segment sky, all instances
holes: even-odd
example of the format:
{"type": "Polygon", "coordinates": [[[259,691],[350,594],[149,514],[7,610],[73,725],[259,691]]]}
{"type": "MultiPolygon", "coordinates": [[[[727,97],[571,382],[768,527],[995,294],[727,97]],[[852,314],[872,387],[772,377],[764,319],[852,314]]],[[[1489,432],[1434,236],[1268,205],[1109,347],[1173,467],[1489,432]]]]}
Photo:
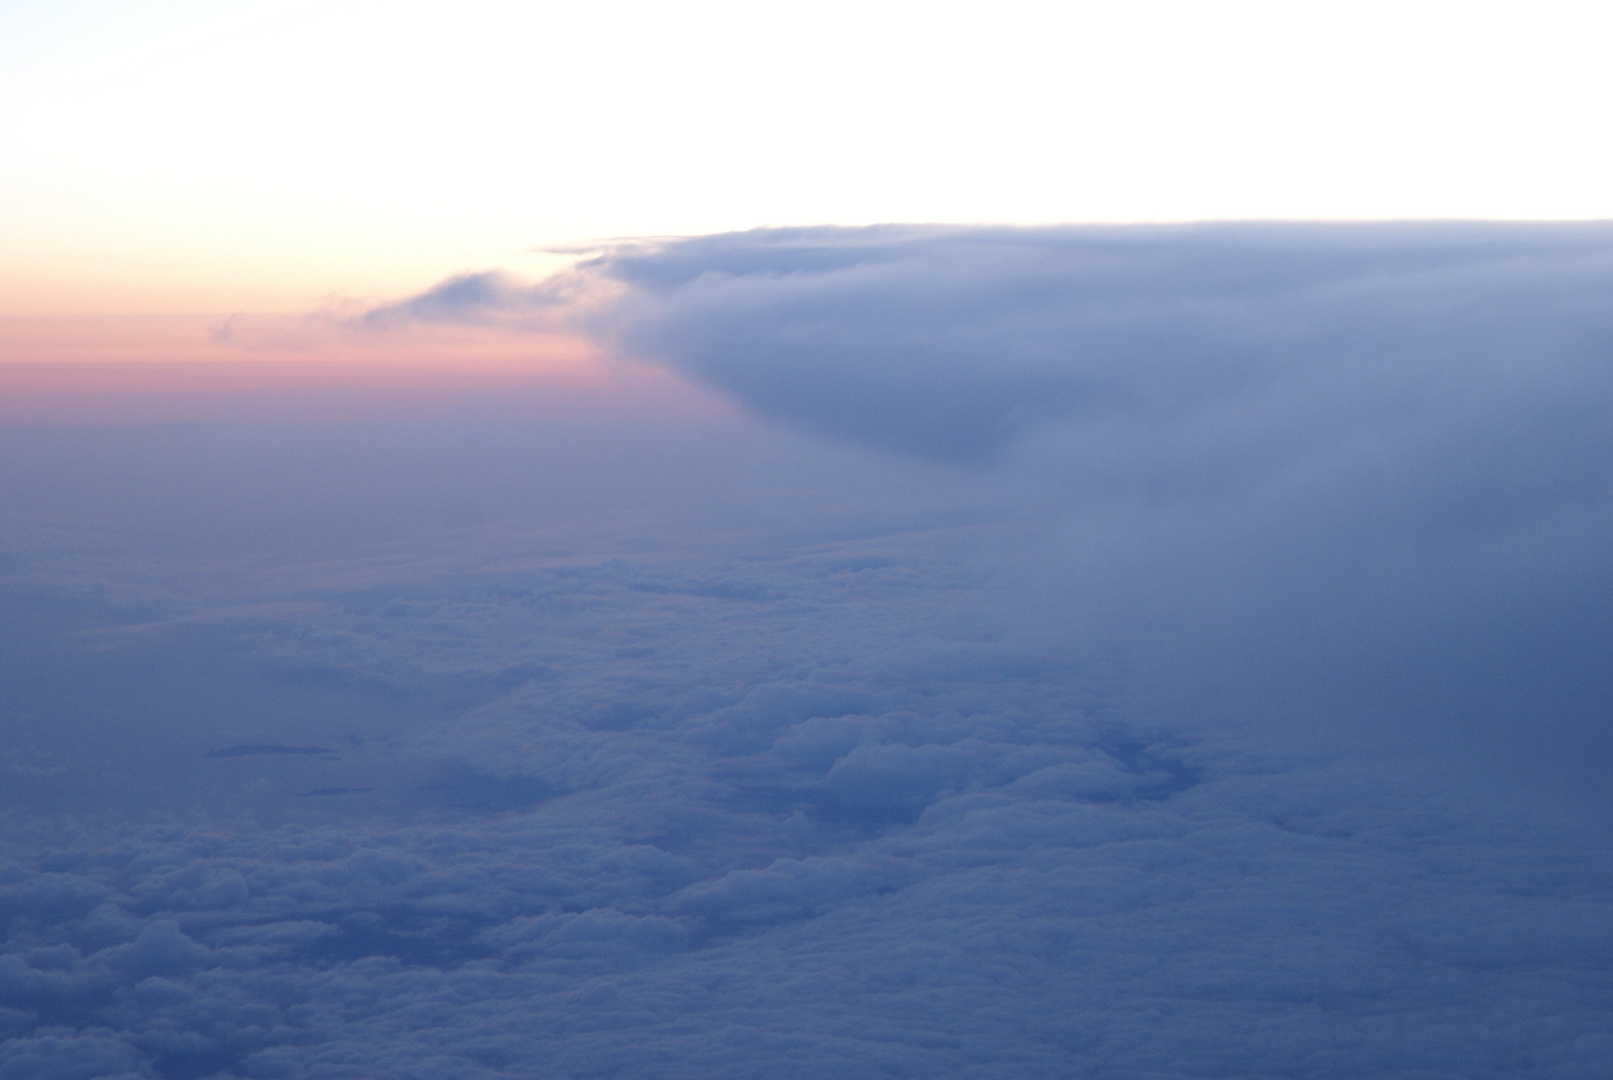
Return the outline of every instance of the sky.
{"type": "Polygon", "coordinates": [[[1613,674],[1613,308],[1606,13],[1587,5],[664,5],[0,3],[0,929],[0,1080],[215,1080],[586,1077],[1603,1078],[1613,1057],[1613,674]]]}
{"type": "Polygon", "coordinates": [[[501,267],[540,276],[549,264],[538,250],[624,236],[697,235],[763,226],[900,222],[1028,223],[1261,219],[1592,219],[1608,217],[1612,159],[1599,133],[1613,84],[1598,50],[1612,19],[1599,5],[1447,3],[1001,4],[987,13],[974,5],[514,4],[306,3],[6,2],[0,54],[0,129],[9,150],[0,166],[0,295],[6,314],[307,312],[334,295],[382,303],[457,272],[501,267]]]}

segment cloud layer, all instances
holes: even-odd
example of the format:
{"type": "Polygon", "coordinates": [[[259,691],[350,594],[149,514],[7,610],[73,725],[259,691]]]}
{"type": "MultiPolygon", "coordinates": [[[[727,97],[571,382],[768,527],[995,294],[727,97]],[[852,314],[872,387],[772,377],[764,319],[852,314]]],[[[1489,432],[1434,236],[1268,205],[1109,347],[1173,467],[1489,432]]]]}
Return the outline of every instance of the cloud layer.
{"type": "Polygon", "coordinates": [[[1239,710],[1258,681],[1257,713],[1377,713],[1386,723],[1458,728],[1514,757],[1586,762],[1582,783],[1613,769],[1601,728],[1613,684],[1593,655],[1613,643],[1612,573],[1601,549],[1613,517],[1613,230],[1606,225],[1430,224],[1004,228],[917,226],[781,229],[622,245],[584,261],[568,276],[528,289],[504,278],[457,279],[413,302],[422,317],[545,321],[583,327],[629,356],[656,358],[768,419],[856,445],[974,469],[1062,524],[1070,545],[1062,565],[1028,564],[1103,605],[1179,628],[1156,636],[1157,683],[1194,669],[1189,709],[1239,710]],[[1218,704],[1205,697],[1209,682],[1227,688],[1218,704]]]}
{"type": "Polygon", "coordinates": [[[421,319],[577,326],[732,394],[757,416],[683,423],[0,432],[0,720],[6,725],[0,803],[0,1079],[574,1076],[1600,1077],[1613,1050],[1613,869],[1606,844],[1613,628],[1606,233],[1601,229],[1272,227],[1146,230],[801,229],[622,247],[545,286],[469,278],[375,316],[394,335],[421,319]]]}
{"type": "MultiPolygon", "coordinates": [[[[680,497],[708,500],[685,522],[589,512],[420,533],[318,559],[118,556],[128,541],[78,534],[89,551],[60,566],[61,537],[22,543],[7,576],[7,610],[54,618],[65,639],[36,632],[32,655],[77,657],[78,694],[25,696],[33,719],[15,716],[0,900],[8,931],[0,966],[0,1077],[43,1077],[686,1075],[885,1076],[1595,1076],[1613,1039],[1606,982],[1613,887],[1603,845],[1494,792],[1480,803],[1407,751],[1378,757],[1305,750],[1138,709],[1099,651],[1073,659],[1065,641],[1038,641],[1006,557],[1025,527],[940,473],[753,435],[727,447],[832,481],[861,464],[868,502],[826,495],[767,514],[719,507],[748,485],[712,467],[691,474],[680,497]],[[109,802],[82,794],[108,785],[85,739],[116,745],[131,734],[146,748],[109,802]],[[73,814],[47,813],[51,789],[75,793],[73,814]],[[903,493],[953,505],[891,509],[903,493]],[[70,645],[93,626],[93,650],[70,645]]],[[[11,686],[62,689],[60,675],[8,672],[11,686]]],[[[566,466],[600,468],[596,451],[566,466]]]]}
{"type": "Polygon", "coordinates": [[[1600,225],[1271,225],[1154,227],[778,229],[621,246],[584,263],[572,273],[528,289],[497,273],[458,277],[413,300],[372,313],[370,319],[481,319],[574,306],[586,299],[594,332],[732,395],[760,414],[827,434],[948,461],[983,461],[1029,431],[1065,420],[1140,443],[1185,432],[1196,438],[1181,454],[1246,442],[1284,460],[1349,432],[1460,405],[1485,407],[1491,394],[1541,396],[1513,407],[1549,407],[1607,393],[1603,362],[1613,321],[1603,301],[1613,283],[1613,230],[1600,225]]]}

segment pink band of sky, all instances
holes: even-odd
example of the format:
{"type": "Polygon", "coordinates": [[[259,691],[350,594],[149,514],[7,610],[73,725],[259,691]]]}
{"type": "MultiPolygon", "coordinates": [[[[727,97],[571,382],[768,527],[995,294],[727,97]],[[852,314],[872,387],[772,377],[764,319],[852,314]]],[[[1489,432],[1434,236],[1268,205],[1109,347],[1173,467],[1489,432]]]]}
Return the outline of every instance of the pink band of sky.
{"type": "Polygon", "coordinates": [[[729,405],[660,368],[605,357],[596,345],[580,337],[465,326],[411,327],[406,335],[268,318],[228,320],[219,316],[54,316],[0,318],[0,426],[142,424],[188,422],[301,423],[356,420],[510,419],[625,419],[696,420],[729,414],[729,405]]]}

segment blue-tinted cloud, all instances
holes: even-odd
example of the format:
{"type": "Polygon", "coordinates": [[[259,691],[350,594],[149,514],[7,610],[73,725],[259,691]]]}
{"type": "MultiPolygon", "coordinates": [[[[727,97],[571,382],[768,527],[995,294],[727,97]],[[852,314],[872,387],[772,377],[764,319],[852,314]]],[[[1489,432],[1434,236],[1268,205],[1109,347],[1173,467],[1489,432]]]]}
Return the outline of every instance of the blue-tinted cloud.
{"type": "MultiPolygon", "coordinates": [[[[1157,1075],[1594,1075],[1607,1050],[1613,889],[1601,836],[1532,809],[1515,781],[1485,773],[1487,800],[1470,801],[1472,762],[1450,757],[1440,777],[1414,747],[1323,750],[1150,703],[1123,669],[1148,664],[1088,623],[1117,611],[1046,610],[1069,599],[1065,543],[971,469],[962,473],[750,431],[658,437],[653,459],[616,458],[625,431],[525,447],[536,498],[547,470],[595,476],[593,504],[507,505],[480,527],[446,531],[403,513],[399,531],[307,556],[266,552],[215,526],[208,556],[174,557],[57,509],[51,529],[13,514],[6,624],[45,627],[8,650],[8,723],[5,864],[0,870],[0,1067],[4,1076],[520,1075],[536,1060],[557,1075],[1157,1075]],[[651,465],[683,516],[603,481],[651,465]]],[[[1184,592],[1139,646],[1205,653],[1204,636],[1251,631],[1184,592]]],[[[512,446],[466,430],[411,430],[410,439],[470,478],[512,446]]],[[[231,481],[209,471],[235,434],[201,430],[189,466],[158,454],[150,469],[194,492],[231,481]]],[[[304,479],[282,471],[285,516],[308,485],[367,475],[331,444],[304,479]]],[[[1180,548],[1134,554],[1161,575],[1180,575],[1180,548]]],[[[146,434],[128,433],[124,453],[94,471],[126,476],[146,434]]],[[[1145,621],[1158,592],[1133,585],[1121,614],[1145,621]]],[[[1226,669],[1262,710],[1259,665],[1226,669]]],[[[42,469],[68,450],[34,434],[31,460],[42,469]]],[[[228,509],[222,497],[198,500],[191,526],[228,509]]],[[[1314,617],[1339,627],[1338,599],[1314,617]]]]}
{"type": "Polygon", "coordinates": [[[1217,684],[1258,714],[1347,710],[1470,730],[1523,758],[1597,761],[1584,780],[1603,770],[1604,719],[1613,684],[1595,655],[1613,645],[1612,569],[1601,551],[1613,517],[1613,230],[1604,225],[1227,225],[1155,227],[782,229],[618,246],[549,286],[611,298],[583,317],[594,332],[634,355],[656,357],[774,421],[864,446],[980,469],[1070,530],[1066,565],[1025,564],[1117,609],[1175,627],[1155,634],[1156,683],[1193,670],[1191,708],[1206,709],[1205,684],[1217,684]]]}
{"type": "Polygon", "coordinates": [[[1612,507],[1600,230],[1437,227],[1423,229],[833,230],[749,234],[616,249],[538,291],[510,281],[459,282],[382,320],[465,318],[547,325],[575,310],[543,290],[587,297],[593,330],[732,392],[762,417],[695,425],[0,433],[0,770],[0,1077],[563,1076],[1600,1076],[1613,1049],[1613,874],[1606,847],[1612,507]]]}
{"type": "Polygon", "coordinates": [[[951,461],[981,461],[1028,431],[1070,419],[1117,439],[1185,454],[1245,443],[1282,457],[1418,414],[1433,424],[1474,419],[1430,412],[1484,405],[1494,393],[1549,399],[1514,403],[1516,408],[1544,407],[1608,390],[1602,366],[1613,322],[1603,301],[1613,283],[1613,230],[1598,226],[1451,226],[1238,225],[1153,228],[916,228],[769,230],[625,247],[583,266],[582,275],[607,278],[631,290],[596,326],[636,352],[659,358],[766,415],[826,434],[951,461]]]}

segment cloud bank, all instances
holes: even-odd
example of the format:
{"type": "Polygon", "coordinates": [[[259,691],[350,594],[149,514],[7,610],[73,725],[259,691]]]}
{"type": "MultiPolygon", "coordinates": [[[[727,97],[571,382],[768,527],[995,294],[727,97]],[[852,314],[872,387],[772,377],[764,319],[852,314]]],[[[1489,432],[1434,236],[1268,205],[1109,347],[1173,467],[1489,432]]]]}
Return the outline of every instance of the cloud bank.
{"type": "Polygon", "coordinates": [[[1613,1051],[1613,872],[1607,836],[1613,588],[1606,229],[1579,227],[1230,227],[1108,230],[792,230],[622,246],[545,285],[467,278],[375,316],[390,336],[428,319],[576,330],[729,393],[753,414],[689,422],[0,431],[0,930],[0,1080],[600,1076],[1600,1078],[1613,1051]]]}
{"type": "Polygon", "coordinates": [[[1605,363],[1613,322],[1604,300],[1613,284],[1613,228],[1593,225],[1272,225],[1016,228],[914,227],[779,229],[619,246],[548,282],[526,288],[497,273],[456,277],[417,298],[370,314],[369,319],[477,320],[523,312],[554,317],[589,296],[587,322],[596,334],[730,394],[761,415],[866,444],[958,463],[984,461],[1027,433],[1065,420],[1140,443],[1188,433],[1199,443],[1179,448],[1184,457],[1226,441],[1252,443],[1285,460],[1357,429],[1456,408],[1479,411],[1524,393],[1513,408],[1567,406],[1606,393],[1605,363]]]}
{"type": "Polygon", "coordinates": [[[1071,593],[1175,629],[1154,634],[1157,684],[1193,669],[1191,709],[1212,708],[1204,686],[1221,684],[1223,711],[1376,714],[1384,723],[1466,730],[1504,755],[1586,761],[1583,783],[1613,766],[1602,731],[1613,682],[1592,655],[1613,644],[1612,569],[1601,551],[1613,512],[1613,226],[1433,223],[1007,228],[922,226],[781,229],[619,245],[536,287],[457,279],[413,302],[433,318],[534,318],[583,328],[624,354],[656,359],[766,419],[854,445],[978,471],[1061,523],[1069,552],[1034,564],[1071,593]]]}
{"type": "MultiPolygon", "coordinates": [[[[1360,1076],[1595,1076],[1613,1039],[1605,974],[1613,957],[1613,880],[1604,845],[1493,790],[1479,801],[1408,751],[1374,757],[1290,747],[1137,706],[1103,652],[1042,639],[1015,579],[1024,525],[941,472],[751,434],[710,454],[784,462],[747,482],[662,439],[672,498],[697,504],[682,523],[658,513],[623,519],[617,492],[573,512],[405,534],[335,555],[158,559],[91,531],[63,566],[61,533],[16,538],[5,581],[9,715],[0,963],[0,1077],[719,1076],[1360,1076]],[[769,515],[723,504],[792,475],[792,507],[769,515]],[[855,468],[868,488],[854,500],[814,493],[802,473],[836,484],[855,468]],[[942,504],[891,508],[917,493],[942,504]]],[[[553,470],[602,472],[605,434],[553,470]]],[[[471,474],[460,430],[429,446],[471,474]]],[[[196,431],[202,472],[227,440],[196,431]]],[[[1059,637],[1091,635],[1070,612],[1059,637]]]]}

